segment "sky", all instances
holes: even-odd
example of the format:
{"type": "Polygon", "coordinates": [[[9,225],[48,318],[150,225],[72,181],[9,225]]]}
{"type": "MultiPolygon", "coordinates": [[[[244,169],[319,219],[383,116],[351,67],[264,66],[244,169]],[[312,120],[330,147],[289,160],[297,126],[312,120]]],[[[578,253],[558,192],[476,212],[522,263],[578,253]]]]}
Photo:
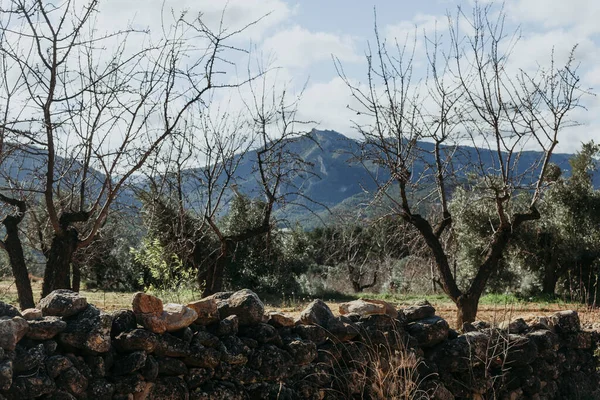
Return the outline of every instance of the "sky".
{"type": "MultiPolygon", "coordinates": [[[[351,102],[349,90],[338,75],[332,57],[339,59],[350,79],[360,82],[366,81],[365,53],[369,42],[373,44],[374,10],[377,15],[377,24],[381,36],[388,40],[410,37],[417,32],[415,67],[423,65],[425,53],[421,32],[444,29],[447,13],[456,14],[458,5],[468,12],[472,7],[472,0],[459,1],[443,0],[383,0],[377,1],[355,0],[178,0],[108,0],[101,5],[99,23],[114,26],[128,22],[140,27],[155,29],[160,26],[161,10],[169,9],[203,13],[203,18],[209,25],[217,23],[223,14],[224,25],[236,30],[255,20],[263,17],[259,22],[237,36],[235,45],[252,49],[251,57],[260,58],[267,64],[278,69],[278,77],[294,94],[303,91],[299,109],[301,117],[315,121],[318,129],[332,129],[353,138],[359,137],[352,122],[357,114],[346,107],[351,102]]],[[[558,61],[565,58],[574,45],[578,45],[576,56],[581,65],[580,71],[582,87],[593,89],[600,85],[600,1],[583,0],[508,0],[504,4],[508,28],[520,30],[521,38],[511,56],[518,68],[529,70],[547,62],[553,49],[558,61]]],[[[584,98],[585,109],[577,109],[572,116],[581,124],[565,132],[558,145],[558,152],[576,152],[581,142],[593,139],[600,141],[600,99],[591,95],[584,98]]],[[[239,58],[240,65],[249,62],[239,58]]]]}

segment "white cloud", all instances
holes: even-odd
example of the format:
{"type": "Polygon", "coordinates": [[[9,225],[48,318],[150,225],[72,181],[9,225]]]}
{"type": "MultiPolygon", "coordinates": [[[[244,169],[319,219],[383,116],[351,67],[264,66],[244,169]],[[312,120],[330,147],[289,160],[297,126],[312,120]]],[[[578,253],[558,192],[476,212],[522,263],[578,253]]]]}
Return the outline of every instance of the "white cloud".
{"type": "Polygon", "coordinates": [[[241,37],[254,40],[261,40],[266,32],[289,18],[293,11],[284,0],[177,0],[147,0],[143,2],[136,0],[114,0],[101,3],[99,20],[100,26],[108,30],[121,29],[130,24],[139,29],[151,28],[153,32],[161,33],[161,27],[170,23],[174,16],[178,17],[183,11],[187,12],[190,17],[202,14],[202,19],[210,29],[217,30],[222,22],[222,26],[230,32],[241,29],[255,21],[261,19],[260,22],[248,28],[241,37]]]}
{"type": "Polygon", "coordinates": [[[600,32],[600,24],[597,23],[600,18],[600,2],[592,0],[571,0],[567,1],[561,0],[510,0],[507,5],[507,10],[512,18],[521,22],[531,22],[539,24],[546,28],[571,27],[577,31],[586,34],[596,33],[600,32]]]}
{"type": "Polygon", "coordinates": [[[332,55],[345,62],[355,62],[361,60],[355,50],[354,38],[347,36],[340,36],[335,34],[324,32],[312,32],[300,26],[297,25],[290,28],[278,32],[264,40],[262,47],[263,51],[267,53],[274,53],[278,64],[285,67],[300,68],[305,68],[315,63],[331,60],[332,55]]]}

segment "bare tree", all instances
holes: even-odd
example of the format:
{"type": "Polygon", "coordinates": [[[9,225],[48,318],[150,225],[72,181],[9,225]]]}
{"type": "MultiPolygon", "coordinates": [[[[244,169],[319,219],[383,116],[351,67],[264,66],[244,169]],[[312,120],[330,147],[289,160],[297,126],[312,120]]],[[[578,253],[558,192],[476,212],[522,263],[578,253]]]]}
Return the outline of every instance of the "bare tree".
{"type": "Polygon", "coordinates": [[[30,143],[41,149],[44,173],[36,188],[42,200],[52,233],[47,256],[43,290],[44,295],[56,288],[71,288],[70,269],[74,252],[91,244],[106,220],[115,201],[129,179],[140,170],[164,141],[179,130],[192,111],[198,112],[211,92],[218,88],[238,86],[217,78],[230,68],[229,56],[237,50],[226,43],[241,31],[229,31],[221,24],[216,31],[210,30],[199,15],[195,16],[184,13],[173,18],[173,24],[163,27],[164,36],[153,44],[148,32],[141,32],[131,29],[101,34],[95,28],[98,0],[90,0],[84,4],[69,1],[56,5],[38,0],[11,0],[0,3],[1,18],[12,21],[1,29],[5,38],[0,49],[0,54],[15,64],[22,83],[14,96],[20,100],[9,106],[0,123],[0,128],[12,133],[20,143],[30,143]]]}
{"type": "Polygon", "coordinates": [[[503,10],[498,13],[488,5],[476,5],[471,17],[459,10],[455,18],[448,16],[448,42],[445,47],[438,33],[426,35],[427,75],[416,79],[414,75],[414,44],[389,44],[382,40],[375,25],[376,47],[367,56],[368,82],[362,87],[347,78],[340,63],[336,62],[340,76],[345,80],[358,104],[356,111],[371,122],[356,125],[363,138],[362,152],[359,156],[365,165],[376,165],[388,174],[372,174],[378,188],[377,196],[391,203],[391,213],[401,217],[417,229],[432,253],[443,290],[456,304],[458,325],[475,319],[479,300],[490,276],[495,270],[514,232],[525,222],[539,218],[537,205],[547,184],[546,176],[550,159],[563,129],[574,124],[567,119],[571,111],[580,106],[581,89],[573,54],[560,69],[553,63],[534,72],[515,69],[510,55],[520,36],[506,32],[503,10]],[[476,174],[485,184],[485,191],[480,195],[493,199],[498,217],[483,260],[471,282],[461,289],[452,268],[452,246],[446,245],[460,239],[452,229],[452,216],[449,205],[452,189],[467,173],[476,174]],[[524,167],[518,163],[525,146],[538,150],[541,156],[534,165],[524,167]],[[530,197],[528,209],[513,211],[514,199],[518,194],[530,197]],[[472,158],[457,153],[458,145],[471,144],[475,150],[472,158]],[[435,202],[437,211],[430,216],[423,215],[423,201],[435,202]],[[468,32],[463,35],[458,27],[468,26],[468,32]]]}

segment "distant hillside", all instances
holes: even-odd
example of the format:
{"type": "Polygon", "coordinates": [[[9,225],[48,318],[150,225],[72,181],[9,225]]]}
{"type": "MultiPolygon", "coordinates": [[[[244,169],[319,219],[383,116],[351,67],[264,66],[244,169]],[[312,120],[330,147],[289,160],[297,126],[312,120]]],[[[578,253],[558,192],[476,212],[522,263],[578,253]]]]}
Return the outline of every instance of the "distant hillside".
{"type": "MultiPolygon", "coordinates": [[[[310,134],[289,143],[290,150],[312,165],[313,176],[305,180],[298,178],[294,185],[300,187],[304,196],[298,197],[291,196],[289,200],[297,205],[288,206],[285,210],[278,210],[278,215],[293,223],[298,222],[307,227],[317,226],[320,219],[327,220],[330,214],[328,210],[341,210],[356,209],[365,205],[371,197],[368,193],[377,189],[371,174],[386,179],[386,171],[378,170],[376,165],[368,165],[367,169],[354,159],[360,148],[360,143],[335,131],[323,130],[313,130],[310,134]],[[305,197],[313,200],[308,202],[305,197]]],[[[444,151],[454,151],[452,164],[457,176],[456,184],[463,182],[472,169],[464,167],[480,161],[486,169],[494,169],[495,154],[487,150],[478,150],[469,146],[460,146],[455,149],[448,148],[444,151]]],[[[29,179],[40,179],[44,166],[43,157],[34,155],[14,154],[4,165],[12,177],[21,181],[29,179]]],[[[251,151],[240,161],[235,180],[239,191],[252,197],[260,196],[257,172],[253,170],[257,155],[255,151],[251,151]]],[[[518,173],[524,173],[525,183],[534,179],[537,171],[531,167],[541,157],[539,152],[526,151],[520,154],[517,166],[518,173]]],[[[412,167],[413,175],[418,177],[433,161],[433,144],[423,142],[418,145],[425,151],[412,167]]],[[[554,154],[551,160],[563,170],[563,176],[570,176],[569,154],[554,154]]],[[[117,203],[133,205],[137,203],[132,191],[125,190],[117,203]]],[[[195,182],[190,179],[182,185],[191,199],[197,198],[195,182]]],[[[104,178],[95,170],[92,174],[95,182],[91,187],[93,193],[104,178]]],[[[66,165],[78,170],[79,164],[61,161],[57,164],[64,169],[66,165]]],[[[422,196],[427,192],[426,184],[420,183],[416,196],[422,196]]],[[[594,186],[600,189],[600,172],[594,175],[594,186]]],[[[141,187],[145,186],[145,180],[138,178],[131,184],[141,187]]],[[[228,195],[233,196],[233,190],[228,195]]]]}

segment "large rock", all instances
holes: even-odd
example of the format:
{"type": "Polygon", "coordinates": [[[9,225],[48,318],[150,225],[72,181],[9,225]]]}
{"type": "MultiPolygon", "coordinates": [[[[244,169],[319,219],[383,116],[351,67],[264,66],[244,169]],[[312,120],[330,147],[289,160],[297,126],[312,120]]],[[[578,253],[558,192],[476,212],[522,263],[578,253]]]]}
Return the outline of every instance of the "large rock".
{"type": "Polygon", "coordinates": [[[8,317],[10,318],[18,316],[21,317],[22,315],[17,308],[9,304],[0,301],[0,317],[8,317]]]}
{"type": "Polygon", "coordinates": [[[247,289],[243,289],[234,293],[225,301],[221,301],[218,305],[220,318],[223,319],[231,315],[237,315],[240,326],[251,325],[257,324],[263,321],[264,311],[264,305],[257,295],[253,292],[247,289]]]}
{"type": "Polygon", "coordinates": [[[284,313],[272,311],[268,313],[268,318],[267,322],[277,328],[292,327],[296,324],[293,318],[284,314],[284,313]]]}
{"type": "Polygon", "coordinates": [[[573,310],[567,310],[563,311],[560,311],[554,314],[550,318],[551,322],[552,322],[557,333],[575,333],[581,330],[579,317],[577,312],[573,310]]]}
{"type": "Polygon", "coordinates": [[[58,317],[43,317],[42,319],[36,320],[32,320],[28,321],[29,329],[26,335],[28,338],[36,340],[47,340],[51,339],[60,333],[64,331],[67,327],[67,323],[58,317]]]}
{"type": "Polygon", "coordinates": [[[300,320],[303,324],[310,325],[318,325],[324,327],[328,325],[329,321],[333,319],[334,317],[333,313],[325,302],[319,299],[317,299],[312,302],[302,311],[300,316],[300,320]]]}
{"type": "Polygon", "coordinates": [[[137,323],[135,315],[131,310],[122,309],[114,312],[113,311],[112,318],[111,337],[114,338],[120,335],[121,333],[129,331],[137,328],[137,323]]]}
{"type": "Polygon", "coordinates": [[[402,311],[405,316],[407,321],[410,322],[435,316],[435,309],[428,301],[424,300],[412,306],[410,306],[402,310],[402,311]]]}
{"type": "Polygon", "coordinates": [[[184,306],[180,304],[175,304],[169,303],[164,306],[164,310],[161,316],[166,322],[166,331],[169,332],[177,331],[185,328],[192,324],[197,318],[198,314],[191,308],[184,306]]]}
{"type": "Polygon", "coordinates": [[[392,305],[386,302],[378,300],[360,299],[349,302],[340,304],[339,311],[341,315],[354,314],[358,314],[362,316],[375,315],[382,315],[386,314],[393,318],[397,318],[398,313],[392,305]]]}
{"type": "Polygon", "coordinates": [[[40,307],[44,316],[52,316],[69,317],[75,315],[84,310],[88,307],[87,299],[75,292],[64,289],[59,289],[52,292],[47,296],[40,300],[40,307]]]}
{"type": "Polygon", "coordinates": [[[111,345],[111,339],[110,335],[112,324],[112,319],[110,315],[100,312],[96,307],[89,305],[85,311],[77,314],[76,318],[67,320],[67,329],[58,335],[59,340],[62,344],[94,354],[109,352],[111,345]]]}
{"type": "Polygon", "coordinates": [[[0,348],[11,351],[14,350],[17,344],[25,335],[29,329],[29,325],[26,320],[21,317],[17,316],[15,317],[0,317],[0,348]]]}
{"type": "Polygon", "coordinates": [[[32,320],[41,319],[43,315],[41,310],[36,308],[29,308],[22,311],[22,315],[24,319],[28,320],[32,320]]]}
{"type": "Polygon", "coordinates": [[[205,298],[200,300],[189,303],[187,306],[188,307],[195,311],[197,315],[196,324],[203,325],[208,325],[219,321],[219,312],[217,304],[217,299],[213,298],[205,298]]]}
{"type": "Polygon", "coordinates": [[[149,314],[158,315],[162,314],[163,310],[163,303],[161,299],[156,297],[142,292],[138,292],[133,295],[132,304],[132,309],[135,314],[149,314]]]}
{"type": "Polygon", "coordinates": [[[152,353],[158,344],[158,339],[156,334],[144,329],[135,329],[128,332],[123,332],[116,337],[113,342],[116,349],[122,352],[129,352],[142,350],[148,353],[152,353]]]}
{"type": "Polygon", "coordinates": [[[529,329],[527,323],[521,318],[517,318],[510,321],[504,321],[500,323],[498,327],[502,330],[505,330],[512,334],[517,334],[522,333],[529,329]]]}

